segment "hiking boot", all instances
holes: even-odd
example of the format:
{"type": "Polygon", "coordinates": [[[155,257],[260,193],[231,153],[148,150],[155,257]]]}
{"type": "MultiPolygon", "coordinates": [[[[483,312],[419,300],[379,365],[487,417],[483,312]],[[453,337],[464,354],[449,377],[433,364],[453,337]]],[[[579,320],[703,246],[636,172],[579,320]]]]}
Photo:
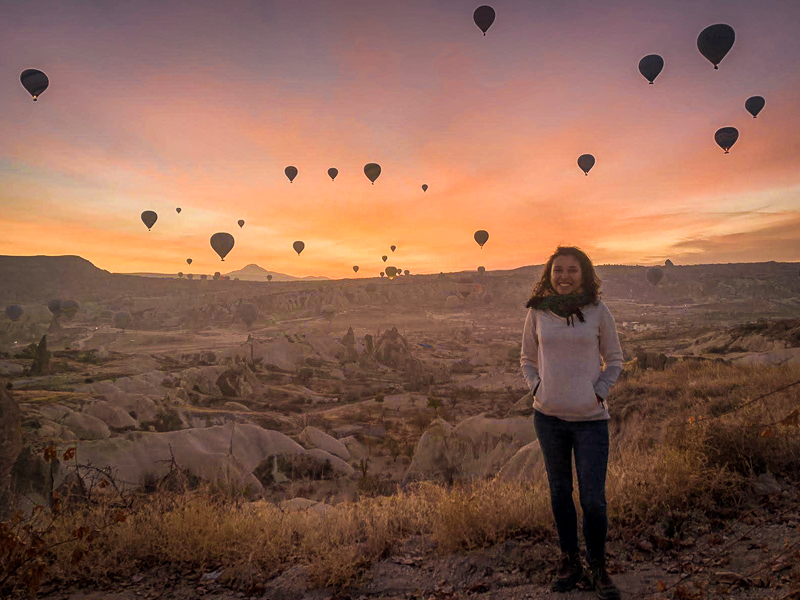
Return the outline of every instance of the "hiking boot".
{"type": "Polygon", "coordinates": [[[592,586],[596,593],[598,599],[603,600],[620,600],[621,596],[619,589],[613,583],[607,571],[603,562],[590,563],[590,573],[592,586]]]}
{"type": "Polygon", "coordinates": [[[566,592],[574,589],[579,581],[584,578],[585,574],[583,566],[580,557],[578,553],[569,553],[563,552],[561,559],[556,575],[551,584],[551,591],[556,592],[566,592]]]}

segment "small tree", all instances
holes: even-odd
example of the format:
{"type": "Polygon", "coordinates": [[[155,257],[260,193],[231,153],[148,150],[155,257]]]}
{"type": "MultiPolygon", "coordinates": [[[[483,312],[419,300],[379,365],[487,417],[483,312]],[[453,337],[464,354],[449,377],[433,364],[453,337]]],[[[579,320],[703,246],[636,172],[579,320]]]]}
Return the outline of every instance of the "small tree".
{"type": "Polygon", "coordinates": [[[438,418],[438,410],[441,406],[441,401],[437,398],[433,396],[428,396],[428,407],[434,409],[436,417],[438,418]]]}
{"type": "Polygon", "coordinates": [[[393,438],[387,436],[385,442],[393,459],[393,463],[396,463],[397,458],[401,453],[401,449],[399,443],[393,438]]]}

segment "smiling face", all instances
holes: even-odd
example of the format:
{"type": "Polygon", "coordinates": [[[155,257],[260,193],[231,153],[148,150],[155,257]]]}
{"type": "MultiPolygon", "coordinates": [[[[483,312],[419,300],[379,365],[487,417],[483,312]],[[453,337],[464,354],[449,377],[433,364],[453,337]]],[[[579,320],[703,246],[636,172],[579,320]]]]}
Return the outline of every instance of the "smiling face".
{"type": "Polygon", "coordinates": [[[582,290],[582,270],[578,259],[569,255],[563,255],[555,258],[552,264],[551,273],[551,280],[553,287],[558,294],[562,295],[580,291],[582,290]]]}

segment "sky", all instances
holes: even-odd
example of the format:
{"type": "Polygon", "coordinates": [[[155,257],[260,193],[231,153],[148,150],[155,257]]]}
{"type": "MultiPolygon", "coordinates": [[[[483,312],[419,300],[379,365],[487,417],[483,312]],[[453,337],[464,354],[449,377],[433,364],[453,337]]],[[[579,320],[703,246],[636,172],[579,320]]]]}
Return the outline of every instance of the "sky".
{"type": "Polygon", "coordinates": [[[5,0],[0,35],[0,255],[79,255],[112,272],[229,272],[251,263],[293,276],[374,277],[388,264],[417,273],[504,269],[545,262],[558,244],[580,246],[596,264],[690,264],[800,260],[800,3],[795,0],[561,0],[493,0],[497,18],[484,37],[472,19],[480,0],[328,0],[56,1],[5,0]],[[736,32],[736,42],[717,70],[696,50],[699,31],[714,23],[728,23],[736,32]],[[46,72],[51,85],[36,103],[19,83],[19,74],[30,67],[46,72]],[[638,73],[638,60],[654,52],[664,57],[665,67],[652,86],[638,73]],[[235,235],[236,245],[223,263],[210,247],[209,237],[220,230],[235,235]],[[728,155],[714,143],[715,130],[735,126],[741,135],[728,155]],[[746,98],[761,94],[767,104],[756,120],[743,109],[746,98]],[[587,177],[577,166],[577,157],[591,152],[597,161],[587,177]],[[155,210],[160,218],[149,233],[139,217],[143,210],[155,210]],[[362,171],[372,161],[383,171],[373,186],[362,171]],[[482,250],[472,237],[481,228],[491,235],[482,250]],[[289,164],[300,170],[292,184],[283,173],[289,164]],[[301,256],[291,248],[295,239],[306,242],[301,256]],[[334,182],[326,175],[330,166],[340,170],[334,182]]]}

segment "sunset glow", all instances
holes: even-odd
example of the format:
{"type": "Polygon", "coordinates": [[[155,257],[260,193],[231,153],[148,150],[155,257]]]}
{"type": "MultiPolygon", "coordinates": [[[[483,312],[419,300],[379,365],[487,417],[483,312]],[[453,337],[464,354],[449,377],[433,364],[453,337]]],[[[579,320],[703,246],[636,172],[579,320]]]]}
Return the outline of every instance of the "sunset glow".
{"type": "Polygon", "coordinates": [[[667,257],[677,264],[800,260],[800,36],[800,3],[792,0],[683,2],[645,1],[533,3],[519,0],[495,1],[497,19],[484,38],[471,19],[478,2],[301,1],[289,2],[40,2],[8,4],[0,28],[0,227],[0,255],[75,254],[111,272],[185,272],[189,256],[195,273],[229,272],[251,263],[295,276],[354,277],[377,276],[393,243],[395,264],[416,274],[477,268],[504,269],[544,262],[558,243],[581,246],[595,263],[662,264],[667,257]],[[736,43],[717,71],[697,52],[697,34],[711,23],[729,23],[736,31],[736,43]],[[19,83],[21,70],[39,68],[50,77],[50,86],[35,104],[19,83]],[[652,86],[637,72],[638,59],[651,52],[663,55],[666,66],[652,86]],[[223,264],[212,250],[208,238],[218,230],[233,233],[237,244],[223,264]],[[739,128],[740,138],[727,156],[714,142],[714,132],[725,125],[739,128]],[[745,111],[743,102],[753,94],[766,97],[766,107],[756,120],[745,111]],[[575,163],[580,154],[592,153],[598,161],[587,178],[575,163]],[[383,172],[373,186],[363,174],[364,163],[379,162],[383,172]],[[155,210],[160,217],[150,233],[139,218],[143,210],[155,210]],[[483,250],[472,239],[478,228],[491,233],[483,250]],[[288,164],[300,169],[293,184],[283,174],[288,164]],[[307,244],[300,257],[291,248],[295,239],[307,244]],[[326,173],[331,166],[340,171],[333,183],[326,173]]]}

